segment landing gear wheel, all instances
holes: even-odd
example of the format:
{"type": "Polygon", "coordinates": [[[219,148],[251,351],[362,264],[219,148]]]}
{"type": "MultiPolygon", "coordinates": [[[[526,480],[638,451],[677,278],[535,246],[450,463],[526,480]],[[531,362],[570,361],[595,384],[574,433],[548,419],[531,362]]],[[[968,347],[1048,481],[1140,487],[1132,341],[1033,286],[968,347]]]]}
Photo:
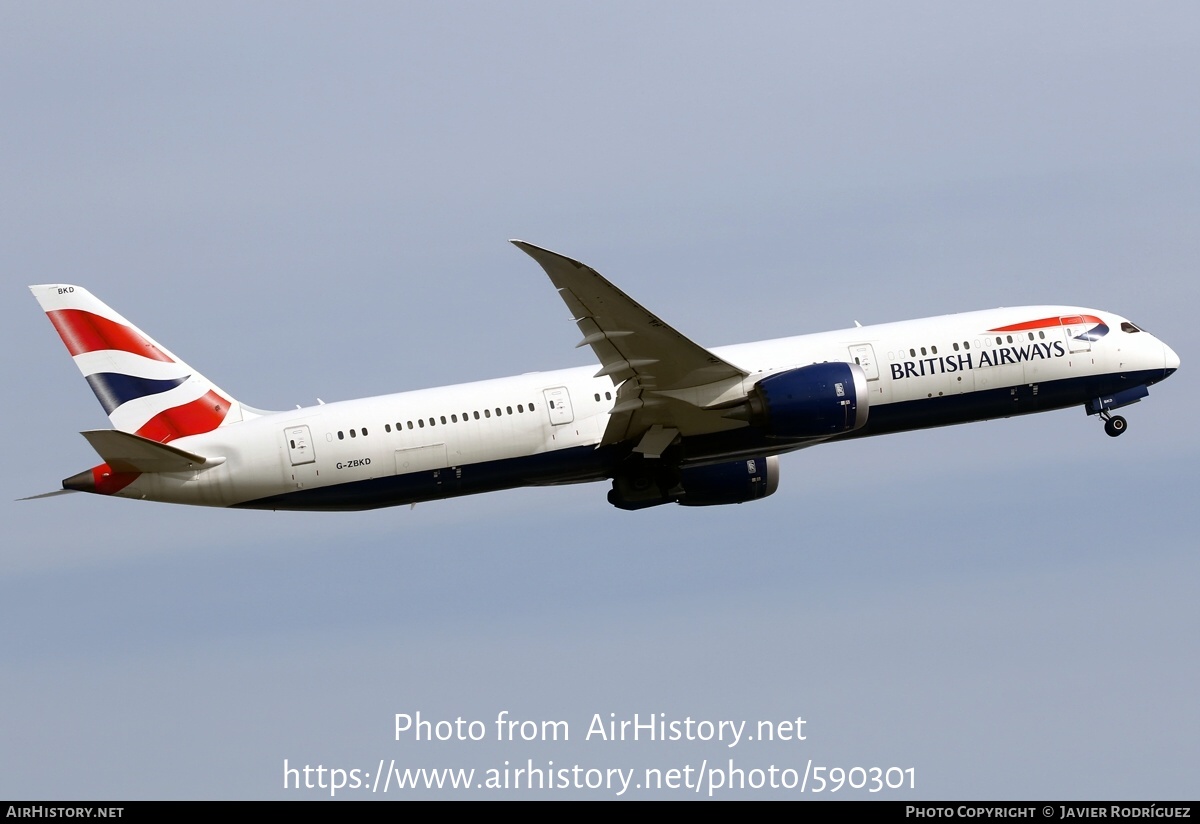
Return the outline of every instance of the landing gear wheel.
{"type": "Polygon", "coordinates": [[[1114,416],[1105,421],[1105,433],[1112,437],[1116,437],[1122,434],[1127,428],[1127,422],[1125,418],[1121,416],[1114,416]]]}

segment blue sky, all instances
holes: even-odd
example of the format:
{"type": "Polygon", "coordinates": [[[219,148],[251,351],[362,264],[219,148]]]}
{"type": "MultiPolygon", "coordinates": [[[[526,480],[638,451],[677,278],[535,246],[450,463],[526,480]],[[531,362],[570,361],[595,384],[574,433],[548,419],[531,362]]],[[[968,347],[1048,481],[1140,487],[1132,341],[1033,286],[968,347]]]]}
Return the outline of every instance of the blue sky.
{"type": "MultiPolygon", "coordinates": [[[[1200,249],[1199,13],[1189,4],[672,4],[207,4],[199,6],[0,4],[0,164],[6,373],[21,402],[9,405],[0,574],[1,796],[36,798],[305,798],[329,793],[283,790],[283,762],[375,770],[380,758],[415,767],[492,767],[525,762],[664,769],[733,757],[740,766],[915,767],[917,789],[884,798],[1177,798],[1197,795],[1197,578],[1191,322],[1200,249]],[[53,281],[81,283],[247,404],[278,408],[590,363],[565,309],[539,267],[504,241],[519,236],[585,261],[697,342],[714,345],[1002,305],[1064,303],[1113,310],[1148,328],[1181,354],[1183,369],[1128,412],[1130,431],[1114,441],[1080,409],[821,447],[783,458],[780,492],[754,505],[616,512],[601,485],[528,490],[359,514],[226,512],[73,496],[15,503],[94,463],[79,432],[107,421],[24,285],[53,281]],[[805,742],[607,744],[582,738],[595,713],[747,721],[806,718],[805,742]],[[571,742],[396,742],[393,715],[492,720],[501,709],[519,718],[569,721],[571,742]]],[[[607,790],[561,791],[536,797],[608,797],[607,790]]]]}

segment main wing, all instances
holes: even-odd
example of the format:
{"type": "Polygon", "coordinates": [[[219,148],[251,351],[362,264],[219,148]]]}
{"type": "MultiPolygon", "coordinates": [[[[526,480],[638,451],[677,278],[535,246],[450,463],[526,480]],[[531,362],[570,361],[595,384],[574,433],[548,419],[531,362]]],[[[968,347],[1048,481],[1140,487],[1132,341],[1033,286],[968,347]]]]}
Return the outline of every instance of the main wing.
{"type": "Polygon", "coordinates": [[[596,376],[608,376],[619,389],[602,445],[637,440],[635,450],[654,457],[659,455],[679,436],[707,434],[743,427],[745,423],[725,417],[723,411],[730,403],[746,397],[742,381],[750,374],[695,343],[637,303],[593,269],[577,261],[520,240],[511,241],[540,264],[558,290],[584,336],[577,346],[590,345],[602,365],[596,376]]]}

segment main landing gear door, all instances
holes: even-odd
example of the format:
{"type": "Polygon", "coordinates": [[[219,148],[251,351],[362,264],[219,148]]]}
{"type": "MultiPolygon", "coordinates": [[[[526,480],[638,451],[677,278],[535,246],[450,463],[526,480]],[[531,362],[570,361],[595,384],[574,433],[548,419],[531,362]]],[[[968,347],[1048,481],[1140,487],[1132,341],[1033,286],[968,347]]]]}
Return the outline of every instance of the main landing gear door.
{"type": "Polygon", "coordinates": [[[550,421],[555,426],[573,422],[573,412],[567,387],[556,387],[544,390],[544,396],[550,421]]]}

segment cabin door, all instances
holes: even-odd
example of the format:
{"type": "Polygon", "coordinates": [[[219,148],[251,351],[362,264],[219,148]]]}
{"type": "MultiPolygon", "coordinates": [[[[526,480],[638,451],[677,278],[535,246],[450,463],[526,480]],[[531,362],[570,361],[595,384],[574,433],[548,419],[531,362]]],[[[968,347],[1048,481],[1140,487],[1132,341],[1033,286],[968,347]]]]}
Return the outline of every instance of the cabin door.
{"type": "Polygon", "coordinates": [[[290,460],[288,471],[291,481],[297,488],[314,485],[318,473],[315,464],[315,453],[309,427],[305,425],[287,427],[284,431],[284,436],[290,460]]]}
{"type": "Polygon", "coordinates": [[[566,387],[556,387],[544,390],[544,396],[550,421],[555,426],[573,422],[573,414],[570,397],[566,387]]]}

